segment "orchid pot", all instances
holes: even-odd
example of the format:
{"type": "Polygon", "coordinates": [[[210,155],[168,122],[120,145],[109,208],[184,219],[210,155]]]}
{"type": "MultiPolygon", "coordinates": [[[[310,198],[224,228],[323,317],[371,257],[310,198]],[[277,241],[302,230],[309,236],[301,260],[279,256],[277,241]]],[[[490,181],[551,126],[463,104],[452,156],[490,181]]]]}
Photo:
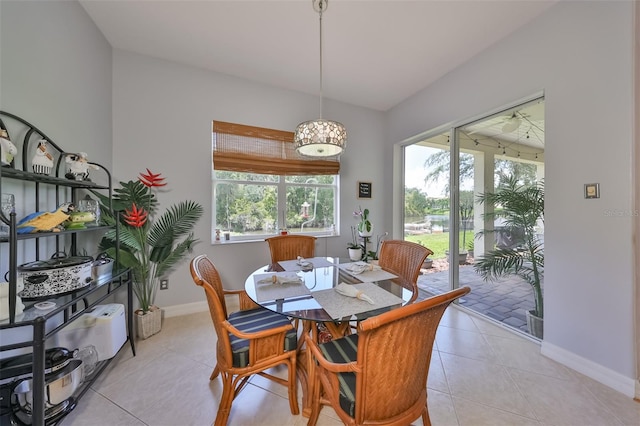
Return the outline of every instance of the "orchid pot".
{"type": "Polygon", "coordinates": [[[350,260],[354,261],[358,261],[362,259],[362,250],[361,246],[356,248],[348,248],[348,251],[350,260]]]}

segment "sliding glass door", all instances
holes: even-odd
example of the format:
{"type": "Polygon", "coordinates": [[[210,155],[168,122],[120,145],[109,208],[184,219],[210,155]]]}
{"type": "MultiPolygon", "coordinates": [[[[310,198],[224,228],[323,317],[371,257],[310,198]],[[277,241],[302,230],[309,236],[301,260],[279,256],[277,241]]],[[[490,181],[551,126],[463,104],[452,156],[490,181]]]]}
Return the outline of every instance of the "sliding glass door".
{"type": "Polygon", "coordinates": [[[404,178],[404,236],[405,240],[415,242],[428,248],[433,252],[422,267],[423,274],[429,274],[430,280],[418,280],[423,289],[430,294],[440,294],[452,288],[448,271],[449,236],[450,186],[449,178],[450,160],[450,136],[448,132],[434,135],[414,144],[405,147],[404,152],[405,173],[404,178]]]}
{"type": "Polygon", "coordinates": [[[432,267],[425,266],[418,285],[428,295],[467,285],[473,289],[459,304],[526,333],[531,333],[531,323],[527,321],[530,310],[541,315],[543,306],[544,232],[543,200],[544,192],[544,102],[539,99],[463,125],[405,147],[405,220],[404,225],[405,239],[421,243],[434,251],[432,267]]]}

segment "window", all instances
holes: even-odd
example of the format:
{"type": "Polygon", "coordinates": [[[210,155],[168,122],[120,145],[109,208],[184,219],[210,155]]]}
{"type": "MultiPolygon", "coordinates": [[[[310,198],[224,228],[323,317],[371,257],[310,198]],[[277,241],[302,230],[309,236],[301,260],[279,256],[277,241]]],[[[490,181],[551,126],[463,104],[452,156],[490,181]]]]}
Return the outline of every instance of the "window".
{"type": "Polygon", "coordinates": [[[230,232],[233,240],[257,240],[275,234],[285,227],[289,233],[304,233],[318,236],[331,235],[338,229],[339,163],[336,159],[316,159],[303,157],[296,153],[293,147],[293,133],[237,124],[213,121],[213,159],[212,190],[213,194],[212,241],[215,241],[216,229],[230,232]]]}

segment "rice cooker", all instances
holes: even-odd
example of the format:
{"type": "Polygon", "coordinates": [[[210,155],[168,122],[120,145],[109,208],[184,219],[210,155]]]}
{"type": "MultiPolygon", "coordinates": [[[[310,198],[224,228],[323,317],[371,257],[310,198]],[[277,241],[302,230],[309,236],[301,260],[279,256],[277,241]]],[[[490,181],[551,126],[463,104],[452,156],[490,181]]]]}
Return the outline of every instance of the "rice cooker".
{"type": "MultiPolygon", "coordinates": [[[[76,403],[73,395],[83,380],[82,361],[75,358],[77,350],[72,351],[59,347],[46,350],[45,357],[45,402],[45,424],[52,424],[56,422],[74,408],[76,403]]],[[[32,353],[2,360],[0,364],[0,419],[2,424],[31,424],[33,408],[32,369],[33,361],[32,353]]]]}
{"type": "Polygon", "coordinates": [[[57,252],[51,259],[32,262],[18,266],[18,287],[25,286],[18,296],[24,299],[30,299],[47,298],[51,296],[67,294],[85,287],[92,282],[92,270],[93,258],[89,256],[62,256],[57,252]]]}

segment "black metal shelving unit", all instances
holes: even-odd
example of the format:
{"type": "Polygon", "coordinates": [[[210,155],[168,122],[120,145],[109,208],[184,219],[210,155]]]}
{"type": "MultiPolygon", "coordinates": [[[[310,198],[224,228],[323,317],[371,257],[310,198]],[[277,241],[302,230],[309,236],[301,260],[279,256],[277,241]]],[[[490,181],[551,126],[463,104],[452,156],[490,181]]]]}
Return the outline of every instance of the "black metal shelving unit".
{"type": "MultiPolygon", "coordinates": [[[[42,232],[27,234],[18,234],[16,215],[14,211],[7,217],[0,210],[0,220],[9,226],[10,232],[8,237],[0,237],[0,244],[9,244],[9,319],[0,321],[0,336],[3,331],[17,328],[32,329],[32,339],[25,338],[19,341],[6,344],[6,339],[1,339],[0,352],[24,348],[31,348],[33,355],[32,379],[33,383],[33,407],[31,419],[33,425],[55,424],[65,416],[45,419],[45,345],[48,338],[53,336],[83,314],[116,293],[126,291],[127,297],[127,337],[133,354],[135,357],[135,345],[133,337],[133,294],[131,270],[113,270],[111,277],[94,282],[70,294],[47,298],[55,299],[56,307],[49,311],[42,311],[35,308],[32,302],[25,301],[26,308],[23,313],[16,316],[18,249],[19,240],[35,240],[35,252],[32,260],[39,260],[41,256],[39,240],[49,238],[55,240],[56,251],[60,251],[67,241],[71,241],[70,255],[77,255],[77,237],[86,232],[103,232],[110,227],[98,226],[79,230],[55,232],[42,232]]],[[[0,125],[3,130],[8,130],[2,118],[8,118],[22,127],[24,136],[22,146],[22,170],[11,167],[0,167],[0,194],[4,183],[10,180],[25,183],[32,191],[36,206],[40,207],[42,186],[47,186],[55,192],[56,206],[65,201],[78,202],[78,189],[105,191],[112,197],[112,185],[110,172],[100,164],[92,163],[105,173],[108,184],[100,185],[90,181],[70,180],[60,176],[61,162],[67,153],[52,141],[41,131],[23,119],[8,112],[0,111],[0,125]],[[56,153],[57,161],[52,170],[53,176],[31,173],[28,168],[27,158],[30,152],[29,145],[35,140],[44,139],[56,153]]],[[[82,384],[74,394],[73,398],[78,401],[112,360],[112,358],[98,363],[95,370],[82,384]]],[[[126,342],[120,350],[126,346],[126,342]]]]}

